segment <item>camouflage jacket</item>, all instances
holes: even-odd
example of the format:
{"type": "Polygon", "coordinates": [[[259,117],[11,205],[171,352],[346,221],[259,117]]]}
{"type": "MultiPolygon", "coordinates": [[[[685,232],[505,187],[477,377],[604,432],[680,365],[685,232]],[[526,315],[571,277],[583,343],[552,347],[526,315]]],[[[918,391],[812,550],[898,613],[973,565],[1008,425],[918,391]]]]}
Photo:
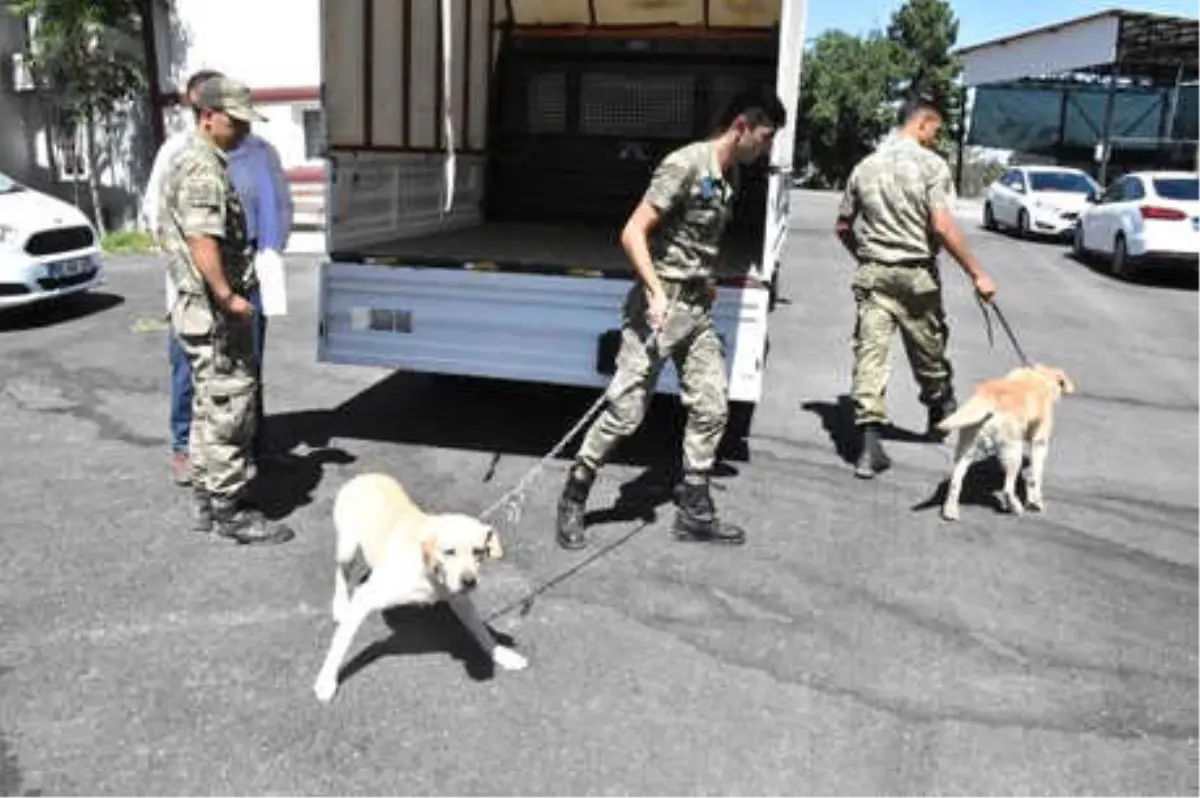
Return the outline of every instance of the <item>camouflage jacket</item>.
{"type": "Polygon", "coordinates": [[[736,170],[732,180],[726,180],[718,163],[712,141],[699,141],[673,151],[662,160],[654,172],[644,200],[663,215],[652,236],[651,251],[655,268],[661,278],[671,280],[709,279],[712,275],[722,234],[732,214],[732,206],[736,188],[736,170]]]}
{"type": "Polygon", "coordinates": [[[857,256],[860,262],[891,263],[919,260],[933,260],[940,249],[933,232],[931,214],[936,208],[949,208],[953,191],[949,167],[941,157],[907,137],[897,136],[858,163],[852,172],[844,192],[838,212],[839,217],[854,220],[853,228],[858,244],[857,256]]]}
{"type": "Polygon", "coordinates": [[[159,198],[158,225],[162,246],[167,256],[169,273],[180,294],[206,294],[206,285],[187,244],[187,236],[210,236],[217,239],[226,278],[235,292],[244,296],[255,287],[251,249],[241,200],[229,181],[226,154],[197,134],[173,158],[167,171],[159,198]]]}

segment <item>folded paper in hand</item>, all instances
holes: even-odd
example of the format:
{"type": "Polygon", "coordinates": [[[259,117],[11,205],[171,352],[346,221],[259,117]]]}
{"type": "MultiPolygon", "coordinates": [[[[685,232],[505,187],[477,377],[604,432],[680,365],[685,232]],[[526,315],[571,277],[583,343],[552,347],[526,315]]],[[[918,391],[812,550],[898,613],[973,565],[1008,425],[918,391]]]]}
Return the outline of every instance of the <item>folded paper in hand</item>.
{"type": "Polygon", "coordinates": [[[255,261],[255,269],[258,279],[263,311],[266,316],[281,316],[287,314],[287,299],[284,268],[283,262],[278,252],[271,250],[263,250],[257,254],[255,261]]]}

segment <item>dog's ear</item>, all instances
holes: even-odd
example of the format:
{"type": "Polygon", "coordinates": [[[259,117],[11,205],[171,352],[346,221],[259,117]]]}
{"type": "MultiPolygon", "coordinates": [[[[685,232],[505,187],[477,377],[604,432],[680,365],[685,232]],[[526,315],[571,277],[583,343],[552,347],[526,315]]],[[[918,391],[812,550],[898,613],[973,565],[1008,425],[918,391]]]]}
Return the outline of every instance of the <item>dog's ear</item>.
{"type": "Polygon", "coordinates": [[[498,559],[504,556],[504,551],[499,539],[499,537],[494,527],[488,526],[486,534],[485,543],[488,559],[498,559]]]}
{"type": "Polygon", "coordinates": [[[421,540],[421,551],[425,566],[427,571],[432,573],[436,570],[438,565],[437,549],[438,547],[436,535],[428,535],[421,540]]]}
{"type": "Polygon", "coordinates": [[[1076,387],[1072,380],[1061,370],[1057,370],[1057,376],[1058,382],[1064,394],[1071,394],[1076,391],[1076,387]]]}

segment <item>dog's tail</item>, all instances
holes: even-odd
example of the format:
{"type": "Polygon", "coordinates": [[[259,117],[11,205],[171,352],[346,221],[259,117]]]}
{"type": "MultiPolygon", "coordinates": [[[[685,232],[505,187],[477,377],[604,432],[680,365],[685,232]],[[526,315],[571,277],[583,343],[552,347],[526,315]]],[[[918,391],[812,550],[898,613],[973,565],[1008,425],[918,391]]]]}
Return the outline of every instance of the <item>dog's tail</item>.
{"type": "Polygon", "coordinates": [[[937,424],[937,428],[944,432],[948,432],[952,430],[979,424],[987,420],[992,415],[993,410],[989,402],[977,396],[974,396],[949,416],[937,424]]]}

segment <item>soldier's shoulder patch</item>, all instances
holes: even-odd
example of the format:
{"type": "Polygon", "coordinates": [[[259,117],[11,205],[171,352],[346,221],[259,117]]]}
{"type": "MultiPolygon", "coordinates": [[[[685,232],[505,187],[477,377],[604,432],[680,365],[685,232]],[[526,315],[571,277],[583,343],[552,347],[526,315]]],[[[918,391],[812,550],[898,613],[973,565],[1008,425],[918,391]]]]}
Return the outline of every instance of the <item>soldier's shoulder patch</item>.
{"type": "Polygon", "coordinates": [[[225,192],[220,182],[203,175],[198,175],[185,180],[181,187],[181,193],[183,204],[190,206],[214,207],[221,205],[224,200],[225,192]]]}

